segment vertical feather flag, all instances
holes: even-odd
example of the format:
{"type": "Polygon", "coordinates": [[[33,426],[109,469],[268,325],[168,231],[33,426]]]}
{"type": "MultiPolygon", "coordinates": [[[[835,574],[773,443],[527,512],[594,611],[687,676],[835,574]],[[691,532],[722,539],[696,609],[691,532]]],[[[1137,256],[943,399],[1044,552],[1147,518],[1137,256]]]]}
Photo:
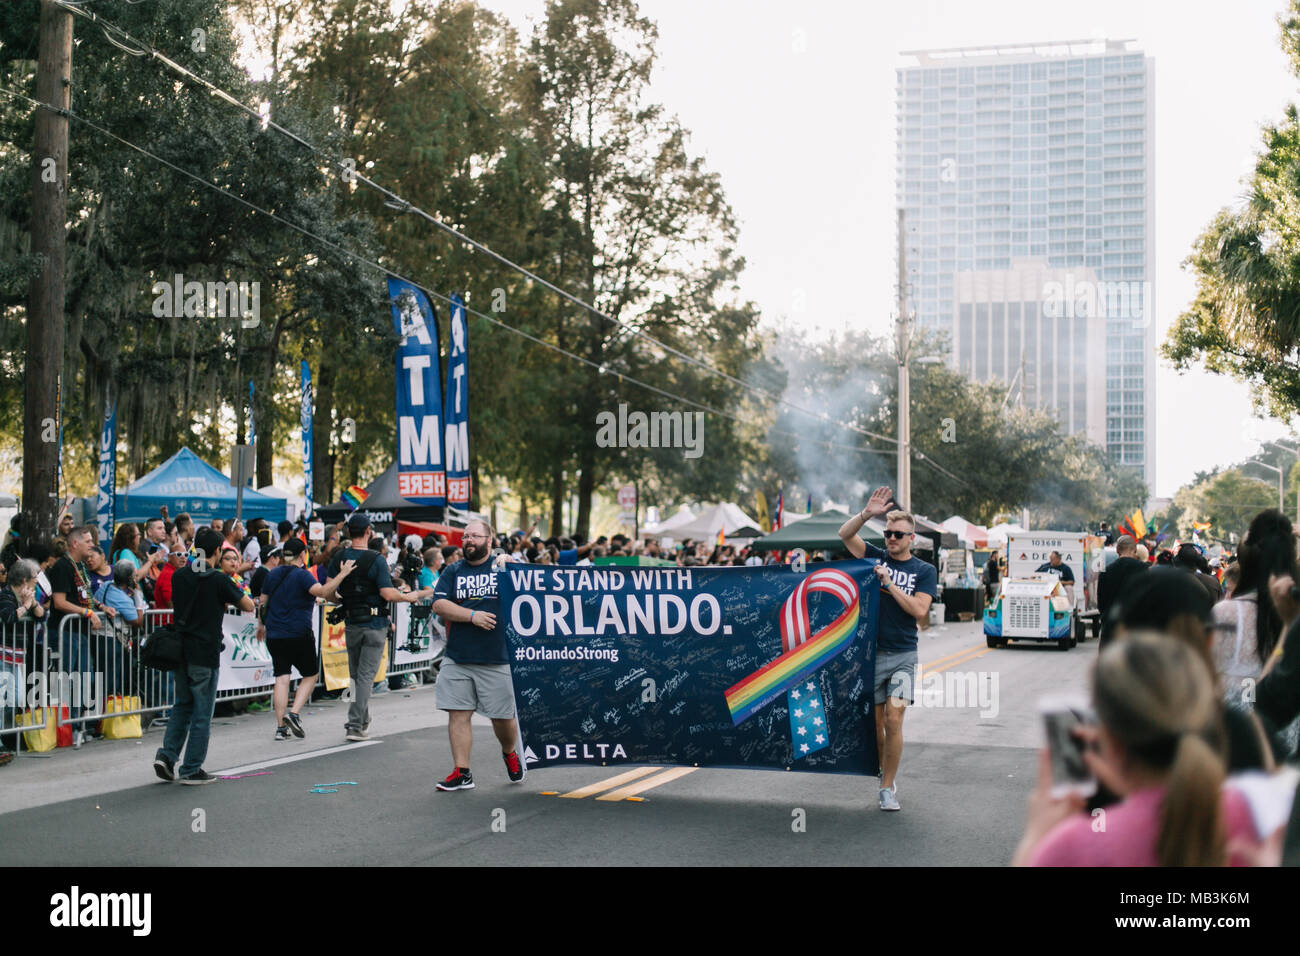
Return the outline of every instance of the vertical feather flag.
{"type": "Polygon", "coordinates": [[[779,492],[775,510],[773,516],[772,527],[773,531],[779,530],[783,525],[783,488],[779,492]]]}

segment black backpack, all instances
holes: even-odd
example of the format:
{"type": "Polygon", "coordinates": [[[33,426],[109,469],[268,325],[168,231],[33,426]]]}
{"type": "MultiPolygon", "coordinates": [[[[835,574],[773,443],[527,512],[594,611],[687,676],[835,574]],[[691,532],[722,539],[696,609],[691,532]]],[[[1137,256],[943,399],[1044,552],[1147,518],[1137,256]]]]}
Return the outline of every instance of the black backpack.
{"type": "MultiPolygon", "coordinates": [[[[352,624],[366,624],[374,617],[387,617],[389,612],[388,604],[383,599],[374,583],[369,579],[369,572],[375,561],[382,557],[378,552],[366,549],[356,561],[355,569],[339,586],[338,592],[345,614],[346,622],[352,624]]],[[[357,549],[343,549],[331,564],[330,576],[336,575],[347,551],[357,549]]]]}

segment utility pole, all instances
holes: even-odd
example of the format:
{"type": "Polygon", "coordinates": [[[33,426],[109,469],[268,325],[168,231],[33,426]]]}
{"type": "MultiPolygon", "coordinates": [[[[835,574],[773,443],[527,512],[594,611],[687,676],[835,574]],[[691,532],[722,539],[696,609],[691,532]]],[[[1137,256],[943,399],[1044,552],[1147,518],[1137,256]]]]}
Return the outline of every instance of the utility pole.
{"type": "Polygon", "coordinates": [[[895,497],[900,508],[910,511],[910,490],[911,480],[910,457],[910,387],[908,363],[910,344],[910,322],[907,309],[907,282],[905,212],[901,207],[897,213],[897,249],[898,275],[896,328],[898,368],[898,412],[897,416],[898,436],[897,485],[895,497]]]}
{"type": "Polygon", "coordinates": [[[68,117],[73,30],[71,14],[48,0],[41,0],[36,98],[64,112],[38,107],[35,115],[31,249],[44,260],[41,272],[30,281],[27,312],[23,428],[23,506],[34,518],[26,533],[28,539],[53,535],[59,506],[57,483],[59,441],[57,393],[64,352],[64,317],[68,151],[68,117]]]}

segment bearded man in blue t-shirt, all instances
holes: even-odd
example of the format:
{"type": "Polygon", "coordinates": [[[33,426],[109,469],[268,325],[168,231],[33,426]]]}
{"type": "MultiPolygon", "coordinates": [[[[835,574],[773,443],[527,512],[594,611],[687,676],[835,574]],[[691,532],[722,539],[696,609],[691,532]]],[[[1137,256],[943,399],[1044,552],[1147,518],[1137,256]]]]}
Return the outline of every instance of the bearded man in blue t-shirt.
{"type": "Polygon", "coordinates": [[[911,554],[915,523],[910,512],[889,509],[893,493],[887,486],[876,489],[862,512],[846,520],[838,533],[851,555],[877,559],[875,570],[882,591],[879,602],[875,664],[875,725],[881,771],[879,801],[880,810],[899,811],[895,778],[901,758],[903,718],[906,706],[914,700],[918,647],[917,622],[927,620],[931,603],[937,593],[937,573],[933,566],[911,554]],[[858,538],[858,532],[868,519],[885,514],[885,551],[858,538]]]}

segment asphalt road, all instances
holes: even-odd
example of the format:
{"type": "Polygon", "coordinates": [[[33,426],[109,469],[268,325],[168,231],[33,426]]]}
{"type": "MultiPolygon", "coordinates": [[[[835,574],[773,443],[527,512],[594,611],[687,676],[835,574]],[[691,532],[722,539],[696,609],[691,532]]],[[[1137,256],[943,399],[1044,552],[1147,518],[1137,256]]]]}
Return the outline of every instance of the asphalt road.
{"type": "Polygon", "coordinates": [[[1019,837],[1041,736],[1034,703],[1044,693],[1084,688],[1096,641],[1065,652],[1032,645],[989,650],[976,623],[930,629],[921,635],[922,697],[906,716],[904,755],[898,781],[902,813],[881,813],[876,807],[876,779],[774,771],[580,766],[533,771],[520,785],[511,785],[486,722],[475,726],[475,790],[443,794],[433,785],[452,768],[443,715],[435,710],[433,688],[391,692],[373,699],[371,742],[345,745],[341,731],[344,703],[314,704],[306,716],[307,739],[274,743],[269,714],[218,720],[207,766],[209,771],[238,777],[201,788],[164,784],[154,778],[150,763],[162,731],[149,730],[142,741],[106,741],[17,761],[0,772],[0,865],[388,865],[693,865],[698,864],[1005,865],[1019,837]],[[313,793],[319,784],[338,784],[332,793],[313,793]]]}

